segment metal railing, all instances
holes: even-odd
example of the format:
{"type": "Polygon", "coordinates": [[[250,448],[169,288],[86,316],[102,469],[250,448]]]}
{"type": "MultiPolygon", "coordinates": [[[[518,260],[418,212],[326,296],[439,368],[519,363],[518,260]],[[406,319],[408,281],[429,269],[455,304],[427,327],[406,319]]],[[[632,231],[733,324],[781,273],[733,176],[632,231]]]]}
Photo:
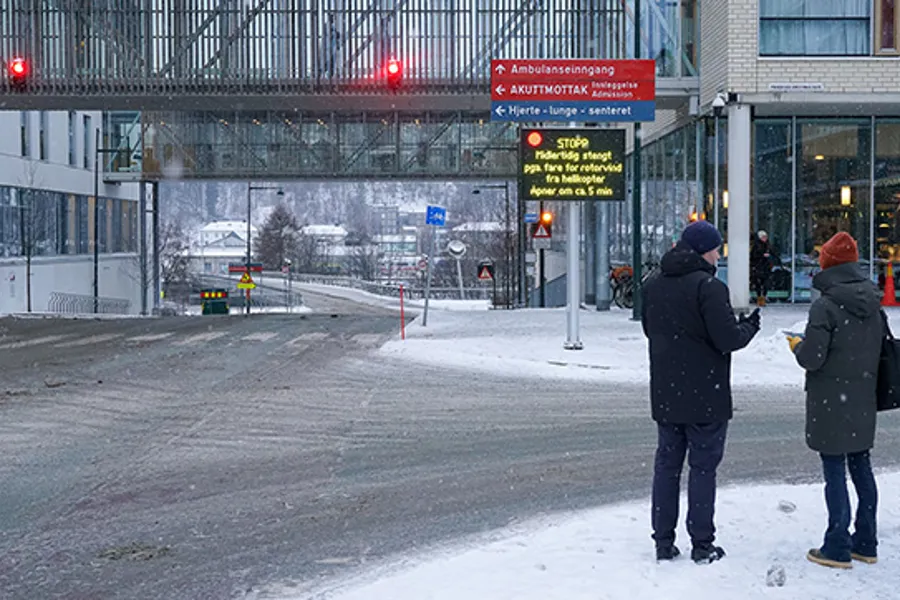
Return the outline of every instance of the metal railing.
{"type": "MultiPolygon", "coordinates": [[[[151,99],[164,95],[201,97],[237,95],[290,97],[299,94],[363,95],[385,93],[385,66],[390,57],[401,60],[405,90],[412,93],[447,94],[488,93],[490,59],[512,58],[603,58],[628,56],[633,0],[324,0],[290,3],[273,0],[109,0],[89,2],[58,0],[6,2],[0,14],[0,60],[24,55],[30,64],[30,94],[88,96],[132,95],[151,99]]],[[[659,71],[664,77],[696,74],[698,0],[672,0],[646,15],[641,29],[651,58],[675,64],[659,71]]],[[[0,94],[14,91],[3,80],[0,94]]]]}
{"type": "MultiPolygon", "coordinates": [[[[72,314],[92,314],[94,310],[94,296],[59,292],[52,292],[48,304],[48,311],[57,313],[72,314]]],[[[105,298],[100,297],[97,312],[105,314],[129,314],[131,302],[125,299],[105,298]]]]}

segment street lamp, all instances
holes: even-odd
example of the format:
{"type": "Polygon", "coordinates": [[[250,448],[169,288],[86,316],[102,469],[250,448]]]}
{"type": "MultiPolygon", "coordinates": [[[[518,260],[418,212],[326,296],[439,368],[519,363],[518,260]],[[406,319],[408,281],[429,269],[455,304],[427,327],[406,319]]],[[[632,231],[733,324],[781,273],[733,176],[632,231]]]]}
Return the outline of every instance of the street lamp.
{"type": "MultiPolygon", "coordinates": [[[[471,192],[475,195],[480,194],[482,189],[503,189],[505,193],[505,264],[506,280],[505,284],[506,296],[506,305],[507,309],[511,308],[512,285],[511,272],[511,257],[512,253],[511,244],[511,231],[510,227],[511,219],[510,212],[509,181],[502,184],[486,184],[476,188],[471,192]]],[[[523,280],[519,282],[520,290],[524,288],[523,280]]],[[[522,260],[521,255],[518,259],[522,260]]]]}
{"type": "MultiPolygon", "coordinates": [[[[252,207],[251,202],[251,193],[255,190],[276,190],[276,196],[284,196],[284,192],[282,188],[277,186],[254,186],[248,180],[247,193],[247,230],[246,253],[246,273],[250,273],[251,266],[252,246],[251,237],[252,233],[251,226],[252,207]]],[[[246,300],[246,315],[250,315],[250,293],[247,289],[246,300]]]]}

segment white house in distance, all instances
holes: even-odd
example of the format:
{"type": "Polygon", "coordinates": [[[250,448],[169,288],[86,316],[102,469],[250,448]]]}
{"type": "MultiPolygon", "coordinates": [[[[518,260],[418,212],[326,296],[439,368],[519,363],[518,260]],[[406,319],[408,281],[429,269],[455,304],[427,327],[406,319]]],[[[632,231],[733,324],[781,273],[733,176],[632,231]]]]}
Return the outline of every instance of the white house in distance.
{"type": "MultiPolygon", "coordinates": [[[[234,263],[240,263],[246,260],[246,249],[247,221],[217,221],[206,224],[198,233],[198,241],[192,248],[190,254],[191,271],[209,274],[226,274],[228,270],[228,265],[234,263]]],[[[251,240],[259,233],[256,226],[250,225],[251,240]]]]}
{"type": "MultiPolygon", "coordinates": [[[[0,193],[0,313],[25,312],[30,308],[36,312],[93,312],[94,209],[96,204],[100,219],[97,234],[99,255],[99,283],[100,312],[139,313],[141,309],[141,276],[139,260],[139,183],[99,183],[99,205],[94,197],[94,162],[97,156],[96,133],[102,126],[102,114],[98,112],[68,111],[0,111],[0,193]],[[28,255],[31,259],[30,277],[26,266],[28,255]]],[[[108,146],[105,132],[101,132],[101,147],[108,146]]]]}

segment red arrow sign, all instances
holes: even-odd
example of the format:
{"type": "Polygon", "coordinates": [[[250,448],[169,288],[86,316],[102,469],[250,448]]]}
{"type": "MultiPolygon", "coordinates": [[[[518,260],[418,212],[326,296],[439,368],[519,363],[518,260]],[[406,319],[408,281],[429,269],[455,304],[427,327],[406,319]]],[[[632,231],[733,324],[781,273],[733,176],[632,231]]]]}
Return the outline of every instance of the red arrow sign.
{"type": "Polygon", "coordinates": [[[625,82],[630,81],[655,81],[655,60],[602,60],[580,59],[532,59],[514,60],[501,59],[491,61],[491,69],[492,87],[501,82],[526,81],[561,83],[566,82],[607,81],[625,82]]]}
{"type": "Polygon", "coordinates": [[[502,82],[492,86],[492,101],[517,101],[521,100],[544,101],[653,101],[655,97],[655,85],[653,81],[612,82],[608,81],[592,81],[575,83],[529,82],[502,82]]]}

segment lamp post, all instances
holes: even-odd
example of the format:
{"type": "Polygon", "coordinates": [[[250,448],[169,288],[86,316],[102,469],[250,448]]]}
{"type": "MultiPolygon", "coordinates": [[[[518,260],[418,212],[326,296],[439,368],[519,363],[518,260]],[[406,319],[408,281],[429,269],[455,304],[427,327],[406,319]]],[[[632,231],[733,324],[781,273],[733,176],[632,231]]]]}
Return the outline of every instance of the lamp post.
{"type": "MultiPolygon", "coordinates": [[[[284,193],[283,188],[276,186],[254,186],[248,180],[247,193],[247,229],[246,252],[246,273],[250,273],[251,266],[252,246],[252,242],[251,238],[252,234],[251,222],[252,210],[252,202],[251,204],[252,191],[257,190],[277,190],[276,194],[283,197],[284,193]]],[[[251,311],[250,306],[250,291],[248,288],[245,299],[246,307],[245,315],[249,315],[251,311]]]]}
{"type": "MultiPolygon", "coordinates": [[[[511,258],[512,253],[511,242],[511,230],[510,226],[511,222],[509,188],[509,181],[502,184],[488,184],[475,188],[472,193],[476,195],[480,194],[482,189],[503,189],[505,197],[505,267],[506,279],[505,284],[506,306],[507,309],[511,308],[512,297],[511,258]]],[[[519,284],[521,286],[525,284],[520,281],[519,284]]],[[[518,260],[522,260],[521,256],[518,260]]]]}

